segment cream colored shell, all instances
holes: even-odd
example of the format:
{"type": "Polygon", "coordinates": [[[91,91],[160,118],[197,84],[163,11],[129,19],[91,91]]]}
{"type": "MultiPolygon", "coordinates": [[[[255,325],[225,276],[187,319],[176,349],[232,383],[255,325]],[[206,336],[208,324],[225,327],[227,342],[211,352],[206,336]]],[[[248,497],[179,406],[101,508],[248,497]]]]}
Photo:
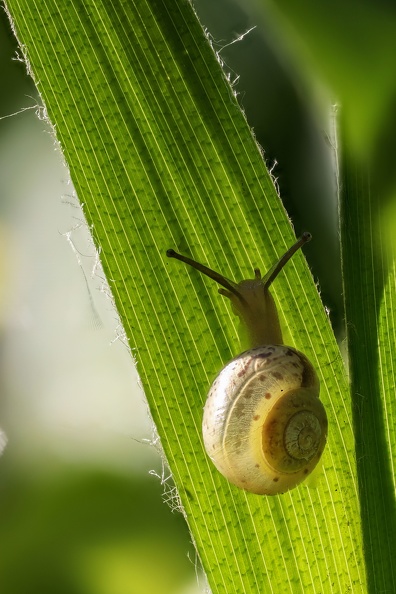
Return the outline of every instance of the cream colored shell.
{"type": "Polygon", "coordinates": [[[214,381],[204,408],[203,423],[203,434],[206,451],[219,471],[231,482],[241,488],[254,493],[272,495],[285,492],[302,482],[316,465],[324,449],[327,435],[327,417],[323,406],[319,399],[319,381],[315,371],[305,355],[290,347],[282,345],[265,345],[242,353],[225,366],[214,381]]]}

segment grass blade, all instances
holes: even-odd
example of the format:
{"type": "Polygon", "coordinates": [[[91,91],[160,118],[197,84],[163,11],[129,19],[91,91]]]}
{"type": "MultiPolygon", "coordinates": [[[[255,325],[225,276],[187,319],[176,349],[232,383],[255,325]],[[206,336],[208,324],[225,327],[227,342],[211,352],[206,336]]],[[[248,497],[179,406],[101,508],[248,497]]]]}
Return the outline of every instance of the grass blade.
{"type": "Polygon", "coordinates": [[[317,487],[303,487],[274,498],[253,496],[230,486],[211,465],[203,450],[201,434],[202,408],[209,385],[221,366],[237,352],[235,319],[209,282],[165,259],[165,250],[173,246],[237,280],[250,276],[255,265],[266,269],[293,242],[294,236],[260,152],[188,1],[159,0],[135,3],[97,1],[92,3],[9,0],[7,5],[70,168],[72,179],[94,236],[129,343],[135,350],[139,372],[172,474],[201,559],[214,593],[365,591],[352,426],[348,387],[341,357],[318,294],[301,254],[295,256],[273,288],[288,342],[306,353],[317,369],[323,385],[321,395],[329,414],[330,434],[317,487]]]}

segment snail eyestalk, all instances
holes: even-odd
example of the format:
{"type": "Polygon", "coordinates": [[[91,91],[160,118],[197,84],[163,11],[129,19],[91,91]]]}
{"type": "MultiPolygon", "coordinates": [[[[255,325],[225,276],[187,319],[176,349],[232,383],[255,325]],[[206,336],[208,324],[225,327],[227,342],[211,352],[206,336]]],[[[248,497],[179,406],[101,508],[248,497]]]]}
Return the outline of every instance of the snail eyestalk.
{"type": "Polygon", "coordinates": [[[166,253],[167,257],[176,259],[185,263],[196,269],[216,282],[222,286],[230,292],[239,298],[243,299],[236,287],[237,287],[236,283],[226,278],[222,275],[200,263],[190,258],[185,256],[178,253],[172,249],[168,249],[166,253]]]}
{"type": "Polygon", "coordinates": [[[264,287],[267,291],[270,286],[279,273],[285,265],[291,258],[304,244],[308,242],[312,239],[312,235],[308,232],[304,232],[301,237],[297,240],[295,244],[289,248],[289,249],[267,273],[263,279],[264,287]]]}

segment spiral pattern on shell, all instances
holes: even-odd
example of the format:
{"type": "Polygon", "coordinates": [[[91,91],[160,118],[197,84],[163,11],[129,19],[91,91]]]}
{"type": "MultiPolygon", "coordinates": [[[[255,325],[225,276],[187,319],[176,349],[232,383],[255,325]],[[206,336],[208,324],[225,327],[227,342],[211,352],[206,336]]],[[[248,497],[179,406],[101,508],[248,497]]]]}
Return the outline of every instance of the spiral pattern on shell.
{"type": "Polygon", "coordinates": [[[214,381],[205,404],[203,420],[203,434],[206,451],[219,471],[231,482],[241,488],[254,493],[272,495],[285,492],[299,484],[314,468],[319,460],[325,446],[327,434],[327,416],[319,397],[319,381],[315,371],[305,355],[293,348],[282,345],[265,345],[244,352],[225,366],[214,381]]]}

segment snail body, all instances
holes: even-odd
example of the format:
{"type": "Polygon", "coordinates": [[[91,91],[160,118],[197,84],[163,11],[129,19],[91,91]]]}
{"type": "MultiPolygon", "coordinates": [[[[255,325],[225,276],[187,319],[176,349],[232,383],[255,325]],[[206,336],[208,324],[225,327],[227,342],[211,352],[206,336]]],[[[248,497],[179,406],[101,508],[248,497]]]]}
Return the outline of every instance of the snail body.
{"type": "Polygon", "coordinates": [[[235,283],[189,258],[168,249],[167,255],[178,259],[196,268],[223,286],[218,292],[230,298],[234,312],[241,318],[241,337],[250,347],[227,364],[220,372],[211,386],[204,409],[202,428],[205,449],[216,467],[231,483],[252,493],[273,495],[286,492],[301,483],[317,464],[325,447],[327,435],[327,416],[319,397],[319,380],[312,365],[304,354],[291,347],[282,344],[282,336],[275,304],[268,287],[290,257],[312,237],[306,233],[286,253],[263,278],[256,268],[255,279],[235,283]]]}

